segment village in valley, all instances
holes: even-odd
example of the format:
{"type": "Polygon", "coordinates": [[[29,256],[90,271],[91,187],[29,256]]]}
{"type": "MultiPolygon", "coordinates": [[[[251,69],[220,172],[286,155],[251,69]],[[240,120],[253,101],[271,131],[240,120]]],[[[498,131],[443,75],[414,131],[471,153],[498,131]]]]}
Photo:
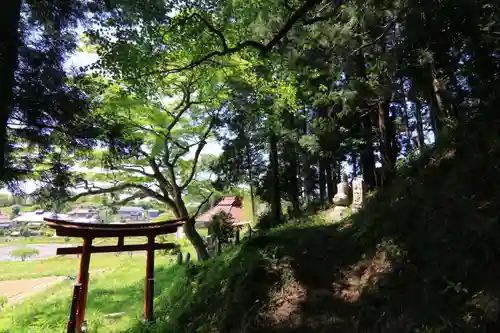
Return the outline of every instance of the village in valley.
{"type": "MultiPolygon", "coordinates": [[[[121,206],[111,210],[106,206],[93,203],[82,202],[68,206],[65,212],[57,213],[40,209],[30,210],[30,206],[15,205],[4,208],[0,215],[0,292],[4,307],[8,304],[13,305],[56,285],[66,278],[74,279],[81,274],[76,266],[80,256],[58,256],[60,250],[68,249],[74,245],[81,245],[82,239],[57,235],[57,229],[51,228],[47,221],[62,222],[95,229],[104,224],[119,231],[123,225],[128,227],[167,224],[175,219],[165,210],[151,208],[151,204],[121,206]],[[61,266],[68,262],[68,258],[73,258],[70,265],[74,270],[61,266]],[[61,270],[68,275],[61,276],[61,270]],[[2,266],[2,261],[10,264],[2,266]],[[14,271],[11,267],[18,267],[14,271]]],[[[213,244],[214,235],[210,226],[222,215],[229,220],[233,230],[249,225],[251,221],[248,211],[244,212],[242,198],[237,196],[221,196],[206,203],[203,210],[196,215],[196,228],[206,243],[213,244]]],[[[162,239],[167,244],[176,244],[178,256],[195,256],[195,252],[186,241],[182,226],[174,229],[174,233],[169,232],[168,238],[154,237],[158,240],[162,239]]],[[[120,244],[113,254],[95,254],[91,266],[98,265],[105,271],[113,268],[114,265],[122,263],[128,256],[120,254],[120,244]]],[[[125,247],[144,243],[141,236],[125,238],[125,247]]],[[[117,239],[109,238],[98,238],[94,245],[116,244],[117,239]]],[[[167,260],[160,257],[160,263],[167,260]]],[[[145,251],[135,253],[145,255],[145,251]]]]}
{"type": "MultiPolygon", "coordinates": [[[[57,237],[53,231],[45,225],[45,219],[54,219],[80,223],[122,225],[120,224],[149,223],[167,221],[174,218],[170,212],[160,209],[148,208],[148,204],[141,206],[122,206],[115,208],[114,212],[105,206],[92,203],[75,204],[73,208],[65,212],[58,213],[41,209],[32,210],[21,210],[18,204],[0,211],[0,245],[17,239],[30,238],[33,245],[39,237],[42,242],[47,242],[46,237],[57,237]],[[12,209],[9,215],[7,209],[12,209]]],[[[236,196],[222,196],[216,200],[212,200],[201,214],[196,217],[196,228],[207,230],[214,216],[221,212],[229,213],[235,224],[250,223],[249,216],[246,221],[243,216],[242,199],[236,196]]],[[[180,238],[184,236],[180,228],[176,238],[180,238]]]]}

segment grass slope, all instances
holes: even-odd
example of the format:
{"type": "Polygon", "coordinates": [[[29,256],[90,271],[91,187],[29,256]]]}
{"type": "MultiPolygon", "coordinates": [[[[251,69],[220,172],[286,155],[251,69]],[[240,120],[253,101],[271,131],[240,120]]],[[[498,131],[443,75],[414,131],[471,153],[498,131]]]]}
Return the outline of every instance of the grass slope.
{"type": "Polygon", "coordinates": [[[166,287],[156,303],[156,310],[159,316],[156,325],[146,328],[139,325],[131,328],[127,332],[363,332],[412,332],[416,333],[461,332],[500,332],[499,318],[500,238],[500,191],[497,186],[500,181],[500,136],[483,134],[489,131],[475,127],[477,135],[471,136],[471,129],[453,134],[444,148],[438,148],[407,166],[389,188],[383,190],[373,196],[364,210],[343,223],[333,225],[321,222],[293,223],[246,243],[240,248],[203,265],[185,269],[173,282],[176,288],[166,287]]]}
{"type": "MultiPolygon", "coordinates": [[[[50,276],[76,276],[79,266],[79,259],[74,256],[63,256],[43,260],[19,261],[0,261],[0,280],[11,280],[35,278],[50,276]]],[[[130,260],[129,254],[125,253],[118,256],[106,254],[93,254],[91,262],[92,264],[91,271],[102,271],[115,266],[120,266],[130,260]]]]}
{"type": "MultiPolygon", "coordinates": [[[[86,317],[88,321],[89,332],[121,332],[134,325],[142,317],[144,293],[145,260],[144,256],[130,256],[123,254],[117,257],[113,255],[95,255],[91,263],[91,274],[86,317]],[[109,317],[106,315],[120,313],[118,316],[109,317]]],[[[8,307],[0,312],[0,333],[29,333],[64,332],[68,318],[74,281],[67,280],[17,305],[8,307]]],[[[173,257],[157,256],[156,261],[156,283],[160,285],[166,285],[176,277],[178,266],[172,266],[173,257]]],[[[50,262],[56,274],[62,270],[64,265],[72,266],[77,262],[76,258],[71,262],[59,259],[58,269],[55,268],[58,260],[54,259],[50,262]]],[[[76,273],[73,266],[72,273],[76,273]]],[[[157,294],[162,290],[158,289],[157,294]]]]}

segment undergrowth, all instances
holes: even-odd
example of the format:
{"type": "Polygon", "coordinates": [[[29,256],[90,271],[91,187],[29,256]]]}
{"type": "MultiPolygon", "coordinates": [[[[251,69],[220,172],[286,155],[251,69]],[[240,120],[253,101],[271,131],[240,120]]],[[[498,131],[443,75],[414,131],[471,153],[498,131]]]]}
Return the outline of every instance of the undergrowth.
{"type": "Polygon", "coordinates": [[[447,141],[411,160],[401,169],[392,184],[372,195],[363,210],[338,224],[329,224],[316,217],[311,222],[298,221],[289,223],[243,244],[240,248],[202,265],[187,267],[156,301],[157,322],[147,327],[140,324],[127,332],[395,332],[434,333],[443,332],[499,332],[500,290],[497,282],[500,277],[500,212],[500,192],[497,185],[500,180],[500,138],[497,134],[487,135],[476,122],[476,136],[470,128],[450,133],[447,141]]]}
{"type": "MultiPolygon", "coordinates": [[[[500,277],[500,212],[500,192],[497,185],[500,180],[500,137],[497,133],[486,136],[480,126],[475,130],[482,135],[469,135],[475,131],[454,132],[435,149],[423,152],[418,159],[412,159],[401,169],[391,185],[378,191],[370,197],[364,209],[339,223],[331,224],[316,216],[290,222],[252,239],[208,262],[161,268],[156,274],[155,321],[152,325],[130,320],[133,325],[115,332],[141,333],[270,332],[275,333],[296,332],[387,333],[498,332],[500,311],[498,281],[500,277]]],[[[124,290],[134,290],[136,299],[143,290],[143,279],[138,279],[124,290]]],[[[95,328],[95,332],[105,332],[109,324],[95,328]]],[[[107,290],[113,295],[117,290],[107,290]]]]}

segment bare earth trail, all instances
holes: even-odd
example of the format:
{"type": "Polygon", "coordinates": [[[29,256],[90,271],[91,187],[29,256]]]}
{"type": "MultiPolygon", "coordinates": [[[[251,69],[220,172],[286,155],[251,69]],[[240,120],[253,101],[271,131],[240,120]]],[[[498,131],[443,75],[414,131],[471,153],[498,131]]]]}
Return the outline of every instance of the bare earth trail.
{"type": "Polygon", "coordinates": [[[44,277],[32,279],[16,280],[12,280],[0,281],[0,296],[6,296],[10,305],[17,303],[28,297],[32,296],[66,279],[60,276],[51,276],[49,277],[44,277]]]}

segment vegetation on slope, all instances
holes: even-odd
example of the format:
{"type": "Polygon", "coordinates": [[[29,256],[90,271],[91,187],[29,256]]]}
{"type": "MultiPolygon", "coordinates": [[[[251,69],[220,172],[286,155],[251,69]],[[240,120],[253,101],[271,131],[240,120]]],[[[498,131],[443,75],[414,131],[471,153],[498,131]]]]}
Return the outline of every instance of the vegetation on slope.
{"type": "MultiPolygon", "coordinates": [[[[455,133],[445,148],[438,148],[409,164],[390,188],[381,190],[372,197],[363,211],[340,224],[314,223],[291,223],[244,244],[239,250],[226,254],[212,262],[185,270],[190,278],[176,280],[176,289],[169,288],[157,301],[158,322],[146,332],[451,332],[494,332],[498,326],[500,292],[496,282],[500,274],[498,233],[500,226],[496,207],[500,201],[500,192],[496,188],[500,175],[497,165],[500,158],[500,137],[496,135],[485,136],[477,122],[468,131],[467,140],[460,131],[455,133]],[[470,135],[472,130],[483,135],[470,135]]],[[[136,327],[133,332],[143,331],[136,327]]]]}

